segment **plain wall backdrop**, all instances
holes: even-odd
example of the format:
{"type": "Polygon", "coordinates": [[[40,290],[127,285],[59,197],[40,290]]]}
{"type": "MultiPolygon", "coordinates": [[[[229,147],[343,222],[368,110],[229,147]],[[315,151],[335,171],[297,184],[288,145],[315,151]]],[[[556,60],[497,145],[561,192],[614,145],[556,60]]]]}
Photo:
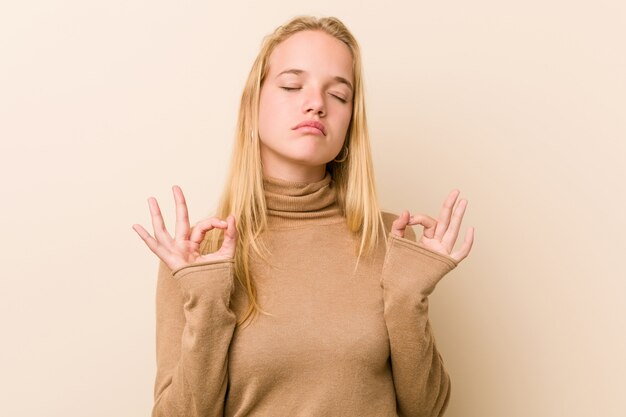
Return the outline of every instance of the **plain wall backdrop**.
{"type": "Polygon", "coordinates": [[[436,217],[447,193],[457,187],[469,202],[458,244],[470,225],[477,229],[471,255],[441,281],[431,298],[430,314],[437,341],[453,381],[448,417],[589,416],[617,417],[626,415],[625,269],[624,265],[626,118],[626,7],[624,1],[495,0],[423,2],[297,1],[232,2],[119,0],[101,1],[25,1],[0,5],[0,71],[1,285],[0,401],[3,416],[149,416],[155,372],[155,299],[157,259],[130,227],[138,222],[151,231],[147,197],[156,196],[170,228],[174,220],[172,184],[180,184],[188,199],[192,223],[213,214],[229,161],[241,90],[264,36],[296,14],[339,17],[350,28],[363,48],[367,108],[381,206],[396,212],[406,209],[436,217]]]}

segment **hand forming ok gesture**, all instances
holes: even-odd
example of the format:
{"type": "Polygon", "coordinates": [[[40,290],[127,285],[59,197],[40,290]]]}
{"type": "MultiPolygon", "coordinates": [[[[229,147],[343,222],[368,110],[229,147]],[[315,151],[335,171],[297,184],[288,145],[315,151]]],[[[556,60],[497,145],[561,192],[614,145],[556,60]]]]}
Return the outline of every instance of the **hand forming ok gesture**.
{"type": "Polygon", "coordinates": [[[467,200],[461,199],[453,213],[453,208],[460,191],[454,189],[448,196],[443,205],[438,219],[436,220],[427,215],[421,214],[410,216],[410,212],[406,210],[392,223],[391,232],[403,238],[406,226],[420,224],[425,228],[421,238],[417,243],[426,248],[431,250],[451,257],[459,262],[468,255],[473,244],[474,228],[470,227],[466,233],[464,242],[460,249],[454,253],[450,253],[454,247],[459,232],[460,226],[467,204],[467,200]]]}
{"type": "Polygon", "coordinates": [[[172,186],[176,207],[176,222],[174,239],[170,236],[165,227],[158,203],[154,197],[147,198],[152,218],[152,223],[156,239],[151,236],[141,225],[136,224],[132,226],[149,248],[155,254],[172,270],[194,263],[234,258],[237,235],[234,215],[229,215],[225,222],[216,217],[211,217],[199,222],[190,230],[187,207],[184,196],[179,186],[172,186]],[[201,256],[199,250],[206,232],[215,228],[225,229],[223,242],[221,247],[218,251],[201,256]]]}

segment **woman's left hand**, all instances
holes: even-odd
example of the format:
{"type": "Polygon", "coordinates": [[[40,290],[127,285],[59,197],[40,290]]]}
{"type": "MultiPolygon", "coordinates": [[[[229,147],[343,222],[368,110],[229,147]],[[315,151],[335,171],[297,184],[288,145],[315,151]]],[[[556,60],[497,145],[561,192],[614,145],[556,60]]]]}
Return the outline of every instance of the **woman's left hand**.
{"type": "Polygon", "coordinates": [[[461,223],[467,204],[467,200],[461,199],[453,213],[453,208],[460,191],[454,189],[448,196],[444,203],[437,221],[428,215],[418,214],[411,216],[408,210],[403,211],[399,217],[392,223],[391,232],[401,237],[404,237],[405,228],[409,225],[414,225],[421,224],[424,228],[423,235],[417,243],[422,246],[433,251],[449,256],[459,262],[465,258],[469,253],[473,243],[474,233],[474,228],[471,227],[467,230],[464,241],[460,249],[452,253],[459,231],[461,223]]]}

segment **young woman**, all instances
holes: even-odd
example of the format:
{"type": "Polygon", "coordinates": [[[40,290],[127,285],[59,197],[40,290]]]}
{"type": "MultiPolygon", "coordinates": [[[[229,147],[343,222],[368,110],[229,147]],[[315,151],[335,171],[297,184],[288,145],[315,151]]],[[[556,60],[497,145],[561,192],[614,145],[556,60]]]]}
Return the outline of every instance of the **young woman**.
{"type": "Polygon", "coordinates": [[[437,220],[427,215],[402,212],[399,216],[380,210],[377,200],[367,127],[359,46],[339,19],[302,16],[285,23],[266,38],[244,88],[229,176],[215,216],[201,221],[191,228],[184,196],[179,186],[172,187],[177,210],[174,237],[167,232],[156,199],[148,198],[155,237],[138,225],[132,226],[149,248],[160,258],[157,289],[157,369],[152,416],[440,416],[446,409],[450,393],[450,380],[436,346],[428,318],[428,298],[440,279],[470,253],[474,228],[469,228],[461,248],[452,253],[467,202],[462,200],[454,207],[460,192],[453,190],[445,201],[437,220]],[[423,225],[425,229],[418,242],[410,225],[423,225]]]}

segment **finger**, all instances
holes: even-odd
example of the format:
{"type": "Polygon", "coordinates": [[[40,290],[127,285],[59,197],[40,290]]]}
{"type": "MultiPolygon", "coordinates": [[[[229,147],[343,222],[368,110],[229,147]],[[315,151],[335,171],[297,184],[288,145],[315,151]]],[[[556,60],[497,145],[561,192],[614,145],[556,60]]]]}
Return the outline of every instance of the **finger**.
{"type": "Polygon", "coordinates": [[[424,228],[423,235],[428,238],[433,238],[435,234],[435,230],[437,223],[435,219],[427,215],[421,214],[417,214],[412,216],[408,224],[413,225],[421,224],[424,228]]]}
{"type": "Polygon", "coordinates": [[[135,224],[133,228],[139,235],[153,253],[162,258],[170,252],[166,250],[165,251],[163,246],[159,245],[159,242],[150,235],[141,225],[135,224]]]}
{"type": "Polygon", "coordinates": [[[207,232],[215,228],[219,228],[224,229],[227,227],[227,223],[223,221],[216,217],[213,217],[206,219],[199,222],[194,226],[191,232],[190,241],[198,244],[202,243],[203,240],[206,233],[207,232]]]}
{"type": "Polygon", "coordinates": [[[152,251],[154,252],[157,246],[158,246],[158,242],[140,225],[136,224],[131,227],[135,230],[135,231],[152,251]]]}
{"type": "Polygon", "coordinates": [[[400,215],[391,225],[391,233],[401,237],[404,237],[405,230],[406,226],[409,222],[410,218],[410,214],[409,211],[405,210],[400,215]]]}
{"type": "Polygon", "coordinates": [[[190,226],[188,216],[188,211],[185,198],[181,188],[176,185],[172,187],[176,206],[176,214],[175,237],[176,240],[186,240],[189,235],[190,231],[190,226]]]}
{"type": "Polygon", "coordinates": [[[222,245],[220,249],[221,252],[225,252],[229,254],[235,253],[236,245],[237,244],[238,232],[236,226],[236,220],[234,215],[230,214],[226,219],[227,223],[227,229],[225,230],[222,245]]]}
{"type": "Polygon", "coordinates": [[[448,227],[453,207],[460,192],[459,190],[452,190],[444,202],[438,219],[438,223],[434,235],[437,239],[441,241],[448,227]]]}
{"type": "Polygon", "coordinates": [[[132,227],[142,239],[153,253],[155,254],[166,263],[171,260],[171,252],[164,247],[165,246],[160,245],[158,241],[151,236],[141,225],[136,224],[132,226],[132,227]]]}
{"type": "Polygon", "coordinates": [[[467,200],[461,199],[458,204],[450,221],[449,226],[442,240],[442,244],[447,248],[448,252],[451,252],[454,247],[456,241],[459,233],[460,227],[465,210],[467,206],[467,200]]]}
{"type": "Polygon", "coordinates": [[[165,227],[160,209],[157,201],[154,197],[150,197],[148,200],[150,210],[152,218],[152,223],[156,239],[161,242],[165,243],[169,243],[172,239],[165,227]]]}
{"type": "Polygon", "coordinates": [[[473,244],[474,238],[474,234],[475,230],[474,227],[470,227],[466,233],[464,241],[462,246],[458,251],[451,254],[450,256],[455,259],[459,262],[469,255],[469,253],[473,244]]]}

